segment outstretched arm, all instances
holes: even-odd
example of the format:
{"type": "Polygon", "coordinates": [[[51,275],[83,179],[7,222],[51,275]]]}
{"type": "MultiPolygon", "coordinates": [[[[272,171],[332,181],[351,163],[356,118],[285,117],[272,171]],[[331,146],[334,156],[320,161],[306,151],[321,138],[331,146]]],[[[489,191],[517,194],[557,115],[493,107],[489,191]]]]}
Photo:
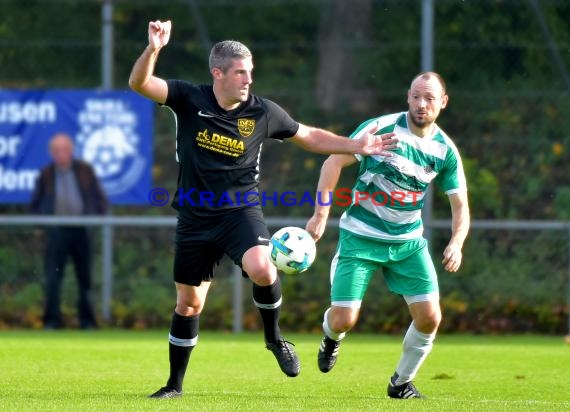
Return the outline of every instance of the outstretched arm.
{"type": "Polygon", "coordinates": [[[131,89],[156,102],[163,105],[166,101],[168,89],[166,81],[153,75],[156,62],[160,51],[169,41],[171,30],[171,21],[162,22],[158,20],[153,22],[149,22],[148,31],[149,44],[135,63],[132,69],[129,79],[129,85],[131,89]]]}
{"type": "Polygon", "coordinates": [[[379,155],[390,156],[390,150],[394,150],[397,146],[398,140],[394,137],[394,133],[389,133],[381,135],[374,135],[378,130],[377,122],[372,122],[369,127],[365,128],[353,139],[348,139],[325,130],[300,124],[297,134],[291,138],[292,141],[308,151],[325,154],[348,154],[379,155]]]}
{"type": "Polygon", "coordinates": [[[462,247],[468,233],[470,224],[470,216],[467,193],[465,190],[464,191],[449,195],[449,199],[452,213],[452,235],[448,244],[443,253],[443,258],[442,262],[445,269],[450,272],[456,272],[460,267],[462,259],[462,247]]]}
{"type": "Polygon", "coordinates": [[[345,155],[332,155],[327,158],[322,166],[317,189],[317,198],[320,201],[316,203],[314,214],[307,223],[306,229],[317,242],[324,233],[332,202],[333,194],[339,179],[342,168],[355,163],[357,159],[352,155],[345,155]]]}

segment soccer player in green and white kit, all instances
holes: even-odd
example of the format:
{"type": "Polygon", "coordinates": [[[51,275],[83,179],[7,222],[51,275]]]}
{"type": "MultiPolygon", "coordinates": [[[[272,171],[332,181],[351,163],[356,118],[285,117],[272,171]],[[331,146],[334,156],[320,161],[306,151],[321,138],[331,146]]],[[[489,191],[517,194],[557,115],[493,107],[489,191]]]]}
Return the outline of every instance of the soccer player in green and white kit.
{"type": "Polygon", "coordinates": [[[324,314],[323,330],[325,334],[318,353],[318,365],[322,372],[329,372],[335,365],[341,341],[357,321],[362,300],[373,272],[381,266],[388,288],[405,299],[413,320],[404,338],[402,355],[388,386],[388,396],[395,398],[410,398],[423,397],[412,382],[423,362],[431,350],[441,318],[437,275],[424,238],[421,214],[425,192],[433,179],[448,196],[452,213],[452,236],[443,253],[443,264],[446,271],[456,272],[461,264],[463,244],[469,230],[469,212],[465,178],[459,153],[451,140],[435,123],[441,109],[446,107],[448,100],[445,83],[438,73],[426,72],[415,77],[408,92],[409,110],[372,119],[360,125],[351,137],[357,139],[372,121],[378,124],[380,133],[394,132],[399,141],[398,147],[391,156],[331,155],[323,164],[318,185],[323,201],[318,205],[306,228],[317,241],[324,232],[330,208],[329,196],[334,190],[343,167],[359,162],[360,166],[351,204],[340,219],[340,235],[337,250],[331,265],[331,306],[324,314]]]}

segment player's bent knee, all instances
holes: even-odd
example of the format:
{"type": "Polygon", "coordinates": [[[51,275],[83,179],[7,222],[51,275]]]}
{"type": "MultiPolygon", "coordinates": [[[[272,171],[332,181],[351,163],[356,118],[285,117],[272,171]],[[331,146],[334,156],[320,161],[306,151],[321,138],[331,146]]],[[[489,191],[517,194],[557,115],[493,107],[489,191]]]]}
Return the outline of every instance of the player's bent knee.
{"type": "Polygon", "coordinates": [[[275,283],[276,277],[277,276],[271,276],[267,275],[267,276],[250,277],[255,284],[262,287],[269,286],[275,283]]]}
{"type": "Polygon", "coordinates": [[[430,334],[436,332],[440,324],[442,317],[441,310],[438,302],[431,302],[418,302],[410,304],[410,312],[413,318],[415,328],[420,332],[430,334]]]}
{"type": "Polygon", "coordinates": [[[185,303],[177,303],[175,311],[180,315],[185,317],[194,316],[200,314],[203,308],[203,305],[189,305],[185,303]]]}
{"type": "Polygon", "coordinates": [[[201,299],[196,296],[179,296],[177,300],[176,308],[176,312],[182,316],[194,316],[200,314],[204,307],[204,303],[201,299]]]}
{"type": "Polygon", "coordinates": [[[414,321],[415,326],[418,331],[425,333],[432,333],[436,332],[441,322],[442,317],[440,312],[436,312],[438,313],[433,313],[427,314],[416,319],[414,321]]]}
{"type": "Polygon", "coordinates": [[[244,255],[242,262],[243,269],[252,281],[260,286],[268,286],[274,283],[277,276],[277,272],[275,268],[268,258],[267,251],[265,246],[257,246],[248,250],[244,255]]]}
{"type": "Polygon", "coordinates": [[[351,310],[346,310],[333,312],[330,317],[329,320],[332,330],[338,333],[346,332],[353,328],[356,323],[358,317],[358,313],[351,310]]]}
{"type": "Polygon", "coordinates": [[[253,267],[246,271],[249,277],[252,281],[260,286],[268,286],[274,283],[277,275],[275,271],[272,271],[270,267],[259,266],[257,267],[253,267]]]}
{"type": "Polygon", "coordinates": [[[355,324],[355,322],[349,319],[341,319],[337,320],[333,320],[331,323],[331,327],[334,332],[341,333],[349,331],[355,324]]]}
{"type": "Polygon", "coordinates": [[[442,320],[442,314],[440,310],[438,310],[431,313],[428,317],[429,321],[428,319],[429,326],[433,327],[434,332],[438,328],[442,320]]]}

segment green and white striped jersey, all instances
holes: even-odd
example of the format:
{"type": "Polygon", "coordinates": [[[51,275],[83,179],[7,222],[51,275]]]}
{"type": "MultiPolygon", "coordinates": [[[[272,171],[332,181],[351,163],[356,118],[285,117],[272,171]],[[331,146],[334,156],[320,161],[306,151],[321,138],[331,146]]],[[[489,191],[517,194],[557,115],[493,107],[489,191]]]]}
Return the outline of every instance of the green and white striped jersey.
{"type": "Polygon", "coordinates": [[[362,123],[350,137],[359,138],[369,127],[370,123],[377,122],[379,127],[377,134],[394,132],[399,141],[392,158],[378,155],[368,156],[355,155],[360,163],[358,177],[352,191],[352,203],[340,219],[340,227],[357,235],[389,241],[403,241],[420,237],[424,234],[421,216],[425,193],[431,181],[435,180],[439,187],[448,195],[466,190],[466,182],[460,156],[456,147],[449,137],[436,124],[432,135],[421,138],[412,134],[407,123],[407,112],[379,116],[362,123]]]}

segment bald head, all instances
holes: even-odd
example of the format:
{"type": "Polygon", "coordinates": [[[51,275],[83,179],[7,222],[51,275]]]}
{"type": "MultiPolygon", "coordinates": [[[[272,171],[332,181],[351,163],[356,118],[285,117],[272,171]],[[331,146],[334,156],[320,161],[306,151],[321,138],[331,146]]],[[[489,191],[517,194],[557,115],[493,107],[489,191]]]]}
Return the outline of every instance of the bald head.
{"type": "Polygon", "coordinates": [[[415,76],[411,83],[410,88],[413,88],[415,82],[419,80],[428,81],[434,81],[438,83],[439,83],[443,95],[447,94],[446,93],[446,85],[444,80],[441,75],[435,72],[431,72],[427,71],[429,72],[422,72],[415,76]]]}
{"type": "Polygon", "coordinates": [[[66,168],[70,167],[72,161],[73,155],[74,146],[73,142],[71,138],[68,134],[62,133],[58,133],[50,140],[49,145],[49,151],[52,158],[57,167],[62,168],[66,168]]]}

